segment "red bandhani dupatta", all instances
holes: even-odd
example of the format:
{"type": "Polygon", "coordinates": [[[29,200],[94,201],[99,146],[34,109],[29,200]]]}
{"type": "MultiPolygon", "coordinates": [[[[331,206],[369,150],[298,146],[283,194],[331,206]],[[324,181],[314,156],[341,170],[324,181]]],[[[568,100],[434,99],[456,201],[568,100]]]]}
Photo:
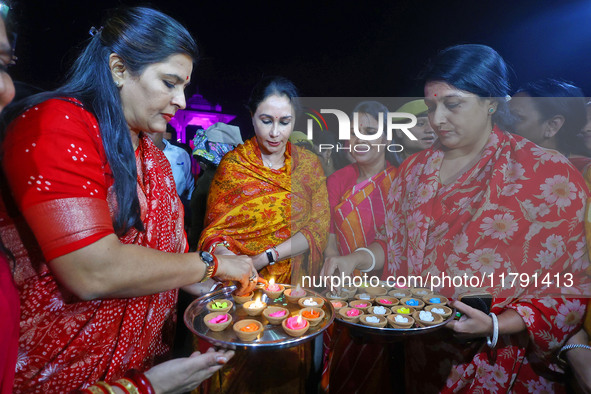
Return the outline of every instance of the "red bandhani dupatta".
{"type": "Polygon", "coordinates": [[[307,258],[303,255],[281,261],[260,271],[260,275],[268,279],[274,278],[278,283],[295,283],[304,275],[314,275],[320,271],[321,257],[326,244],[329,220],[329,211],[325,180],[318,158],[310,152],[288,143],[285,155],[285,166],[279,170],[269,169],[263,165],[256,137],[254,137],[225,155],[217,170],[209,192],[205,227],[199,243],[201,249],[207,250],[212,244],[223,241],[227,243],[231,251],[237,254],[253,256],[281,243],[290,238],[294,233],[301,232],[306,238],[310,248],[307,258]]]}
{"type": "MultiPolygon", "coordinates": [[[[27,111],[12,124],[4,144],[3,167],[17,206],[7,203],[8,211],[1,211],[0,232],[5,243],[16,257],[15,281],[19,289],[21,304],[20,339],[14,393],[33,393],[68,392],[100,380],[118,379],[130,367],[145,370],[154,364],[154,358],[168,354],[171,336],[162,332],[174,323],[177,290],[137,298],[82,301],[64,289],[52,274],[47,261],[93,242],[113,232],[110,213],[115,211],[112,179],[103,148],[96,119],[75,101],[49,100],[27,111]]],[[[176,193],[170,168],[165,157],[147,137],[140,137],[136,158],[138,174],[138,191],[145,232],[131,230],[120,239],[122,243],[132,243],[168,252],[183,252],[187,246],[182,226],[182,207],[176,193]]]]}
{"type": "MultiPolygon", "coordinates": [[[[438,337],[432,343],[411,341],[409,368],[409,378],[422,376],[425,370],[433,371],[433,387],[443,391],[482,390],[486,391],[527,390],[539,391],[546,387],[557,388],[538,374],[553,377],[548,365],[553,354],[579,326],[586,304],[579,299],[565,299],[569,294],[574,297],[589,293],[589,283],[583,272],[588,267],[583,220],[587,191],[582,177],[560,153],[543,149],[525,139],[495,129],[476,164],[450,185],[442,185],[439,181],[439,172],[444,152],[437,146],[417,154],[403,163],[391,187],[386,217],[388,259],[383,276],[419,275],[425,278],[474,276],[481,281],[454,288],[447,284],[443,292],[453,297],[476,286],[495,295],[493,311],[501,313],[504,308],[514,308],[522,317],[528,329],[529,341],[517,343],[515,338],[502,338],[491,359],[481,341],[476,348],[464,345],[455,346],[438,337]],[[509,273],[523,274],[512,286],[509,273]],[[552,282],[548,288],[541,280],[545,278],[552,282]],[[505,288],[499,283],[505,275],[505,288]]],[[[417,391],[428,386],[424,384],[414,387],[417,391]]]]}
{"type": "Polygon", "coordinates": [[[396,167],[390,167],[367,180],[355,185],[343,195],[340,202],[336,206],[332,217],[340,255],[344,256],[351,253],[360,247],[365,247],[375,240],[376,235],[384,231],[385,210],[387,195],[391,184],[397,172],[396,167]]]}

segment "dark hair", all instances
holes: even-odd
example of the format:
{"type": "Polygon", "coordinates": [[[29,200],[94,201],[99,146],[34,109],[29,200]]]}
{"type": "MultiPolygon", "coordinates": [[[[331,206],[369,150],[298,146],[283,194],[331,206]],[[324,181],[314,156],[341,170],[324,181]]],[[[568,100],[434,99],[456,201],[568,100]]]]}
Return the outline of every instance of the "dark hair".
{"type": "Polygon", "coordinates": [[[54,91],[42,93],[23,100],[8,114],[7,119],[12,119],[27,108],[52,98],[63,97],[73,97],[81,101],[86,109],[94,114],[100,126],[103,145],[113,176],[118,209],[114,222],[114,227],[118,234],[125,234],[132,226],[141,231],[143,227],[137,190],[137,170],[129,129],[123,111],[119,92],[114,83],[109,65],[109,57],[113,52],[120,56],[127,70],[133,75],[140,75],[148,65],[164,61],[169,57],[176,54],[186,54],[195,60],[197,56],[197,46],[190,34],[181,24],[172,18],[156,10],[143,7],[117,8],[103,21],[102,28],[95,33],[69,70],[65,84],[54,91]]]}
{"type": "Polygon", "coordinates": [[[504,128],[510,125],[510,115],[506,99],[510,91],[509,82],[509,69],[502,57],[493,49],[485,45],[473,44],[464,44],[447,48],[437,54],[426,67],[421,76],[425,83],[435,81],[443,81],[457,88],[474,94],[482,98],[491,98],[498,102],[497,109],[492,117],[493,124],[497,124],[504,128]]]}
{"type": "Polygon", "coordinates": [[[252,90],[247,106],[252,116],[255,113],[260,103],[268,97],[272,95],[285,96],[288,98],[293,107],[296,114],[299,112],[299,102],[298,98],[299,96],[298,91],[294,84],[289,80],[280,76],[268,76],[260,80],[252,90]]]}
{"type": "Polygon", "coordinates": [[[585,98],[582,90],[570,83],[556,79],[546,78],[534,82],[530,82],[518,89],[516,93],[525,93],[534,99],[534,106],[539,113],[543,121],[548,120],[557,115],[562,115],[564,118],[564,123],[556,135],[558,148],[562,153],[567,155],[580,150],[577,135],[586,124],[586,120],[585,98]]]}
{"type": "MultiPolygon", "coordinates": [[[[352,112],[355,113],[363,113],[367,114],[371,116],[377,121],[379,121],[379,113],[383,113],[382,118],[383,122],[382,124],[383,130],[381,131],[385,134],[386,133],[385,126],[389,110],[385,105],[377,101],[363,101],[356,105],[352,112]]],[[[401,157],[395,152],[390,152],[384,148],[385,152],[385,158],[392,164],[398,166],[402,163],[401,157]]],[[[353,119],[353,116],[350,117],[353,119]]]]}

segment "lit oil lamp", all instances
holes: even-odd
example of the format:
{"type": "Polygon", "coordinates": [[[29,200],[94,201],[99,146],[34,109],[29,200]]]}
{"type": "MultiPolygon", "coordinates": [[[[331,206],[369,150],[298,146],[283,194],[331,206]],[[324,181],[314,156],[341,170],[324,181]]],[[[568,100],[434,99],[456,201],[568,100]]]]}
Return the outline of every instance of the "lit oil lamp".
{"type": "Polygon", "coordinates": [[[288,302],[295,303],[297,303],[299,299],[306,296],[306,291],[301,288],[300,284],[299,284],[294,288],[288,289],[284,291],[285,297],[286,297],[288,302]]]}
{"type": "Polygon", "coordinates": [[[281,296],[281,295],[285,289],[284,285],[276,284],[274,279],[272,277],[269,282],[267,286],[263,289],[264,293],[271,299],[275,299],[281,296]]]}
{"type": "Polygon", "coordinates": [[[309,329],[310,325],[307,320],[303,319],[301,315],[290,317],[282,321],[282,326],[285,332],[289,335],[293,337],[297,337],[301,336],[309,329]]]}
{"type": "Polygon", "coordinates": [[[259,297],[254,301],[249,301],[244,304],[244,309],[249,316],[256,316],[260,315],[263,310],[267,307],[267,304],[261,301],[259,297]]]}

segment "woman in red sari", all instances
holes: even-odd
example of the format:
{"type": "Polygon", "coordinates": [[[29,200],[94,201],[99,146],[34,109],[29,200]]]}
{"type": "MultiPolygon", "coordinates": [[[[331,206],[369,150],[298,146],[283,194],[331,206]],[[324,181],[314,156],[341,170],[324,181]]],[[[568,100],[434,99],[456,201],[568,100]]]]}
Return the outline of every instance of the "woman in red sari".
{"type": "MultiPolygon", "coordinates": [[[[68,392],[100,380],[119,380],[130,368],[144,371],[166,356],[169,349],[178,287],[192,285],[212,276],[239,281],[247,292],[251,287],[252,262],[243,257],[213,259],[207,254],[188,253],[182,220],[183,212],[166,159],[143,132],[164,132],[167,123],[177,110],[185,106],[183,89],[188,83],[196,53],[195,41],[180,24],[168,16],[148,8],[120,9],[98,29],[71,69],[67,83],[57,90],[30,98],[14,112],[3,143],[3,167],[7,185],[3,185],[6,209],[1,209],[1,237],[16,259],[15,278],[21,301],[21,329],[14,392],[68,392]]],[[[157,391],[189,390],[216,370],[216,357],[222,364],[233,354],[218,352],[168,362],[149,370],[145,377],[135,374],[117,384],[124,385],[134,381],[145,390],[151,383],[157,391]]]]}
{"type": "MultiPolygon", "coordinates": [[[[425,101],[429,109],[429,119],[438,137],[435,145],[405,161],[392,185],[388,201],[385,242],[369,245],[370,252],[359,252],[354,264],[338,267],[348,273],[354,269],[383,268],[385,277],[392,275],[453,276],[492,275],[493,283],[485,281],[481,288],[494,296],[491,316],[456,300],[452,305],[464,315],[448,324],[449,331],[407,340],[406,346],[406,389],[410,392],[554,392],[561,389],[554,357],[567,338],[580,327],[585,305],[578,297],[589,292],[589,285],[583,273],[589,264],[586,252],[583,218],[587,193],[583,179],[562,155],[547,151],[520,137],[506,133],[500,128],[506,108],[507,69],[503,60],[492,48],[479,45],[460,45],[443,50],[431,63],[425,74],[425,101]],[[528,282],[500,285],[503,273],[507,279],[509,272],[527,275],[528,282]],[[541,282],[532,283],[535,272],[540,277],[559,278],[546,289],[541,282]],[[471,339],[470,343],[456,341],[456,337],[471,339]]],[[[435,289],[453,297],[470,288],[468,283],[463,289],[446,287],[435,289]]]]}

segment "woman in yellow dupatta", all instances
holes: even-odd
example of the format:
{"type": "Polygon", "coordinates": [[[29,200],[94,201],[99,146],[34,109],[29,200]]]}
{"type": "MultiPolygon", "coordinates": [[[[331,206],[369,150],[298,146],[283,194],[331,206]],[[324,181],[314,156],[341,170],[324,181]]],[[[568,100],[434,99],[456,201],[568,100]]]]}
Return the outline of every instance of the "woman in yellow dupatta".
{"type": "MultiPolygon", "coordinates": [[[[268,280],[273,279],[278,283],[299,283],[302,275],[318,275],[320,268],[322,253],[326,245],[330,215],[324,173],[319,160],[313,153],[289,143],[288,139],[293,129],[297,104],[297,94],[294,85],[283,77],[269,77],[261,81],[254,89],[248,104],[251,113],[255,136],[225,155],[218,168],[209,190],[205,227],[199,245],[217,255],[232,254],[252,256],[254,265],[260,276],[268,280]]],[[[269,356],[263,352],[240,354],[233,358],[232,363],[223,373],[212,378],[209,392],[265,392],[302,393],[306,392],[303,370],[309,367],[310,356],[306,347],[302,345],[269,356]],[[278,364],[276,356],[282,359],[278,364]]]]}
{"type": "Polygon", "coordinates": [[[272,278],[279,283],[298,283],[302,275],[316,275],[320,269],[322,252],[326,244],[330,214],[324,175],[318,159],[314,154],[291,144],[288,140],[295,122],[297,93],[293,83],[281,77],[271,77],[263,80],[254,89],[248,104],[252,118],[255,136],[226,155],[219,166],[209,192],[205,228],[200,240],[200,246],[217,254],[235,254],[252,256],[254,264],[262,277],[268,280],[272,278]]]}

